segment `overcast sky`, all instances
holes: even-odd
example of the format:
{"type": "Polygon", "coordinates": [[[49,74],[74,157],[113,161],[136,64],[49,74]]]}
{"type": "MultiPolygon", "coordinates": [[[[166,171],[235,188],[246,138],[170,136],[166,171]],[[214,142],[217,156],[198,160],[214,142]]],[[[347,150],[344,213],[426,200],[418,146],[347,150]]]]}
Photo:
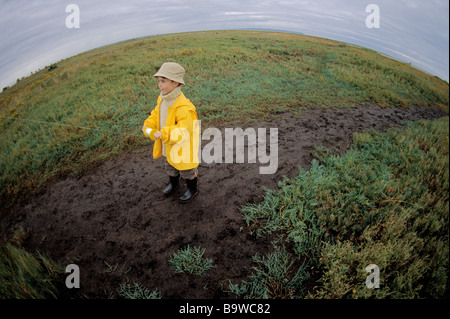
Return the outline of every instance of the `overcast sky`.
{"type": "Polygon", "coordinates": [[[259,28],[284,30],[333,39],[370,48],[411,64],[445,80],[449,81],[449,0],[287,0],[282,1],[212,0],[129,0],[125,1],[103,0],[0,0],[0,88],[14,84],[16,80],[48,65],[91,49],[129,39],[158,34],[206,30],[259,28]],[[78,5],[80,12],[80,28],[66,28],[66,18],[71,14],[66,12],[66,7],[72,3],[78,5]],[[376,4],[380,10],[380,28],[370,28],[366,27],[366,19],[372,13],[365,10],[369,4],[376,4]]]}

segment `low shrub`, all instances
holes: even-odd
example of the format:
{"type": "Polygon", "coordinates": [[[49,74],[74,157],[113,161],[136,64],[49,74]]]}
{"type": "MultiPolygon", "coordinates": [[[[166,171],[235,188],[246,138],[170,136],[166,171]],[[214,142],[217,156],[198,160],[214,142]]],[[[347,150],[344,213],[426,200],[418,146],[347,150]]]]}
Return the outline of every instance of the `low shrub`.
{"type": "Polygon", "coordinates": [[[156,289],[152,291],[144,287],[139,283],[134,283],[133,285],[127,284],[126,285],[125,283],[120,285],[120,287],[117,291],[120,297],[122,297],[126,299],[161,299],[161,295],[159,291],[156,289]]]}
{"type": "Polygon", "coordinates": [[[229,291],[237,295],[255,299],[267,298],[276,299],[289,299],[294,297],[299,294],[303,296],[304,290],[303,283],[310,277],[304,264],[295,271],[294,260],[284,247],[275,246],[274,251],[265,257],[256,255],[252,259],[257,263],[258,267],[253,267],[254,271],[249,277],[249,281],[243,281],[240,285],[229,282],[229,291]]]}
{"type": "Polygon", "coordinates": [[[201,249],[200,247],[194,247],[192,248],[188,245],[185,249],[181,249],[173,254],[169,259],[169,263],[172,269],[177,273],[182,273],[187,272],[192,274],[201,275],[206,271],[214,267],[213,261],[212,259],[204,258],[205,249],[201,249]]]}
{"type": "MultiPolygon", "coordinates": [[[[342,156],[336,156],[321,147],[317,149],[311,168],[307,171],[300,169],[298,177],[281,181],[279,189],[267,190],[263,203],[249,205],[242,208],[243,216],[250,230],[260,236],[277,234],[279,241],[292,244],[294,254],[298,260],[305,260],[310,272],[319,270],[321,277],[314,288],[305,295],[309,298],[440,298],[448,296],[449,230],[449,175],[448,142],[449,121],[446,117],[438,120],[411,122],[401,129],[392,129],[385,133],[370,132],[354,135],[354,145],[342,156]],[[368,289],[365,284],[366,273],[365,269],[371,262],[379,267],[382,281],[380,289],[368,289]]],[[[302,296],[301,290],[292,292],[292,296],[302,296]]]]}

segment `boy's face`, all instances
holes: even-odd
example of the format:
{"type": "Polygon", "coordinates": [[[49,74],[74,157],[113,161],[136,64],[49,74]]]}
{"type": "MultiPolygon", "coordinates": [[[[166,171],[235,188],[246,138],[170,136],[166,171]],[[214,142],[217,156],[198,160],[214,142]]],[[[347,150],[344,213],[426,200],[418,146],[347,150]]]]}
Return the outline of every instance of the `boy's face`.
{"type": "Polygon", "coordinates": [[[162,94],[165,95],[169,93],[176,88],[179,84],[178,82],[175,82],[166,78],[162,77],[158,77],[158,86],[161,91],[162,94]]]}

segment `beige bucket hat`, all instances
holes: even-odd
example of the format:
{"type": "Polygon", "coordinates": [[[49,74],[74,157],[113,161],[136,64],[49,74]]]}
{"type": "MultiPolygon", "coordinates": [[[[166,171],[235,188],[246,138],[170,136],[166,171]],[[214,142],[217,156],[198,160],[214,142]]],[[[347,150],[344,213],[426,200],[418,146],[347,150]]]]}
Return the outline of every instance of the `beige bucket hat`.
{"type": "Polygon", "coordinates": [[[183,78],[185,73],[185,69],[180,65],[178,63],[172,62],[167,62],[162,64],[162,65],[156,74],[154,74],[154,77],[164,77],[168,79],[182,84],[183,85],[185,84],[183,78]]]}

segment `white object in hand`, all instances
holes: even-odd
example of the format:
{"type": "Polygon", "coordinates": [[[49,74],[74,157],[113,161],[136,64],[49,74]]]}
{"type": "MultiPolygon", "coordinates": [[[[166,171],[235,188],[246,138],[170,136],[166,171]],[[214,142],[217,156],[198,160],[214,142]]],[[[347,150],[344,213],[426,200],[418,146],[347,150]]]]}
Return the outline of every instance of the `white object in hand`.
{"type": "Polygon", "coordinates": [[[147,128],[145,131],[145,134],[148,136],[150,136],[150,134],[152,130],[151,128],[147,128]]]}

